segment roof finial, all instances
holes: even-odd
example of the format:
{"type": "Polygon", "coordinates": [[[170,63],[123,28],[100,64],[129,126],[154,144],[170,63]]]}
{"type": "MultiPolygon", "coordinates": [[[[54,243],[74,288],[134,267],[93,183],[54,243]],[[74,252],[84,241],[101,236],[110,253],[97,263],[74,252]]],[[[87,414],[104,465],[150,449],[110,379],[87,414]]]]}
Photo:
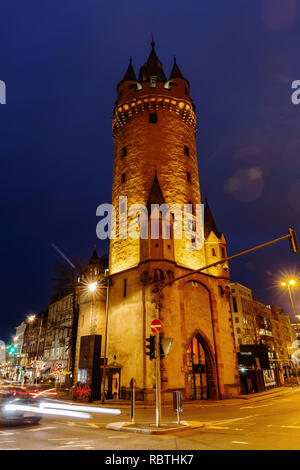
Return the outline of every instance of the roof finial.
{"type": "Polygon", "coordinates": [[[130,65],[132,65],[132,57],[131,55],[129,61],[130,65]]]}
{"type": "Polygon", "coordinates": [[[151,39],[152,37],[151,45],[153,49],[155,45],[153,34],[153,33],[151,33],[151,39]]]}

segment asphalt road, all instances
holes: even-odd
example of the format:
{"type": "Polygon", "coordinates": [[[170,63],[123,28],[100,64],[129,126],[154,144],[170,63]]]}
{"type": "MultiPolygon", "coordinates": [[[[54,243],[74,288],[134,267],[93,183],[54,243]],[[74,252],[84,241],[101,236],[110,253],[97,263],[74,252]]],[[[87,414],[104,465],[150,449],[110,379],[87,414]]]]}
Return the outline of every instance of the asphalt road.
{"type": "MultiPolygon", "coordinates": [[[[188,421],[197,421],[205,423],[204,427],[163,435],[144,434],[120,431],[114,431],[106,429],[106,423],[120,421],[130,421],[129,408],[122,408],[121,416],[115,416],[95,414],[88,420],[67,417],[45,416],[38,425],[28,425],[4,427],[0,427],[0,450],[134,450],[296,450],[300,449],[300,390],[292,390],[287,394],[254,402],[249,399],[243,403],[239,400],[234,403],[226,404],[222,402],[215,404],[204,402],[200,404],[185,404],[181,418],[188,421]]],[[[155,422],[155,408],[137,408],[136,415],[136,422],[155,422]]],[[[176,421],[176,417],[171,407],[163,407],[162,422],[176,421]]]]}

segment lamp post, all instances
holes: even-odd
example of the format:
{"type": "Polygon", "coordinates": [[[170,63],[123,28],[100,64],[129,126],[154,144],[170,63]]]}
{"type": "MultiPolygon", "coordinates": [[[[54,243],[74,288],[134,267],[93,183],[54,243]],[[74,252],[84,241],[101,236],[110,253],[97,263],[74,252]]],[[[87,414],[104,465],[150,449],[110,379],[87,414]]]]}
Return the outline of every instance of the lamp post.
{"type": "MultiPolygon", "coordinates": [[[[108,330],[108,316],[109,294],[109,278],[107,275],[107,285],[105,286],[98,286],[98,282],[96,281],[88,285],[88,288],[94,297],[94,293],[98,287],[107,289],[106,290],[106,304],[105,325],[104,348],[104,356],[103,369],[101,383],[101,402],[104,403],[105,399],[105,388],[106,368],[107,350],[107,346],[108,340],[107,342],[108,330]]],[[[91,314],[90,333],[92,333],[92,327],[93,305],[93,297],[92,298],[91,314]]]]}
{"type": "Polygon", "coordinates": [[[94,297],[94,293],[96,290],[98,286],[98,285],[97,281],[94,282],[88,285],[88,288],[91,293],[91,306],[90,323],[90,334],[92,334],[93,318],[93,311],[94,297]]]}
{"type": "MultiPolygon", "coordinates": [[[[296,315],[294,303],[291,290],[291,286],[295,285],[296,283],[297,282],[293,279],[288,280],[290,281],[282,281],[280,286],[287,287],[289,294],[292,310],[295,322],[296,338],[298,341],[297,330],[298,326],[297,317],[296,315]]],[[[299,379],[297,366],[296,368],[297,382],[299,387],[299,379]]]]}
{"type": "Polygon", "coordinates": [[[105,329],[105,333],[104,354],[104,358],[103,369],[102,380],[101,389],[102,393],[101,402],[104,403],[105,399],[105,388],[106,368],[107,348],[107,344],[108,324],[108,314],[109,294],[109,277],[107,277],[107,285],[105,286],[106,290],[106,308],[105,329]]]}

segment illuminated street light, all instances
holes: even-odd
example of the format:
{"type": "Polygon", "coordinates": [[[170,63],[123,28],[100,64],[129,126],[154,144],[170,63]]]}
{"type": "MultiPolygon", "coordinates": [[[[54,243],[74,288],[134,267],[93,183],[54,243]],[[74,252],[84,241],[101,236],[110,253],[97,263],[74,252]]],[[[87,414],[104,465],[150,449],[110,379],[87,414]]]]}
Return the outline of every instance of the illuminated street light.
{"type": "Polygon", "coordinates": [[[92,292],[93,292],[97,289],[98,285],[97,281],[94,282],[88,285],[88,289],[92,292]]]}
{"type": "Polygon", "coordinates": [[[33,315],[28,316],[28,321],[31,322],[35,320],[36,316],[36,315],[33,314],[33,315]]]}

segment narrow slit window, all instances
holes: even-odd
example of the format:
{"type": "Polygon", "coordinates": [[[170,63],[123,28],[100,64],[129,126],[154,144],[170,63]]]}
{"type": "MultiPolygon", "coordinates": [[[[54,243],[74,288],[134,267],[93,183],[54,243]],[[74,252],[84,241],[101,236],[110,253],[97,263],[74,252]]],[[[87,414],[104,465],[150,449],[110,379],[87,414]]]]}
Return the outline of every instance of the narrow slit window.
{"type": "Polygon", "coordinates": [[[122,183],[125,183],[126,179],[126,175],[124,172],[122,175],[122,183]]]}
{"type": "Polygon", "coordinates": [[[184,145],[184,152],[186,156],[190,156],[189,149],[190,148],[186,145],[184,145]]]}
{"type": "Polygon", "coordinates": [[[187,172],[186,175],[187,181],[190,182],[191,182],[191,176],[190,172],[187,172]]]}
{"type": "Polygon", "coordinates": [[[149,122],[152,123],[157,123],[157,113],[150,113],[149,116],[149,122]]]}

